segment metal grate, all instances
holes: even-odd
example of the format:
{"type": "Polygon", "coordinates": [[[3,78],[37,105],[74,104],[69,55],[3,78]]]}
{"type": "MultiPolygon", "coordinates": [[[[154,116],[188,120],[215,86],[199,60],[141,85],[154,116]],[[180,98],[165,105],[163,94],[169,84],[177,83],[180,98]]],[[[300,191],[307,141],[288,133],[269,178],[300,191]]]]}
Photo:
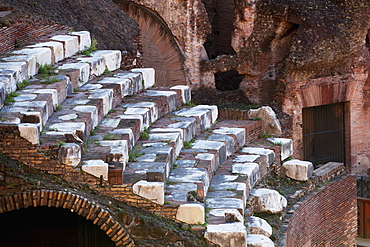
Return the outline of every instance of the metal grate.
{"type": "Polygon", "coordinates": [[[360,176],[358,176],[357,179],[357,197],[369,198],[370,184],[370,177],[360,176]]]}

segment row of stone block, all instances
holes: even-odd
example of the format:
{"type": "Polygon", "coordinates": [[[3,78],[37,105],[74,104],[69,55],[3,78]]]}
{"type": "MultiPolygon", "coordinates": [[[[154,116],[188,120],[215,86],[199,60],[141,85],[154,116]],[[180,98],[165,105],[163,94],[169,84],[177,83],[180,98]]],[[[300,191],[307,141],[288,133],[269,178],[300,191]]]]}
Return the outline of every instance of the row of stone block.
{"type": "MultiPolygon", "coordinates": [[[[91,46],[91,42],[90,33],[86,31],[79,32],[74,32],[68,35],[61,35],[53,36],[50,41],[31,45],[20,50],[16,50],[11,53],[11,56],[5,57],[0,59],[0,88],[8,94],[17,90],[17,84],[29,79],[32,76],[36,75],[40,66],[54,64],[64,59],[72,56],[79,52],[86,50],[91,46]]],[[[6,94],[1,94],[2,104],[6,94]]]]}

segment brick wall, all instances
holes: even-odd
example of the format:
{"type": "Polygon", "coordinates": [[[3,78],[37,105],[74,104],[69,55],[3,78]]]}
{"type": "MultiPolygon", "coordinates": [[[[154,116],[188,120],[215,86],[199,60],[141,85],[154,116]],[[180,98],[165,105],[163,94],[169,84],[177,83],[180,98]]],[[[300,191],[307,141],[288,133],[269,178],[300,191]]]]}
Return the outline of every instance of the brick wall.
{"type": "Polygon", "coordinates": [[[327,187],[309,196],[294,213],[290,219],[288,229],[286,233],[286,241],[285,246],[356,246],[357,226],[357,214],[356,181],[355,176],[348,176],[338,181],[330,183],[327,187]]]}
{"type": "Polygon", "coordinates": [[[40,38],[42,36],[49,35],[54,33],[58,31],[68,30],[67,26],[55,25],[33,26],[29,24],[24,23],[20,23],[10,27],[4,27],[0,29],[0,54],[5,53],[3,52],[14,50],[12,49],[18,48],[40,38]]]}

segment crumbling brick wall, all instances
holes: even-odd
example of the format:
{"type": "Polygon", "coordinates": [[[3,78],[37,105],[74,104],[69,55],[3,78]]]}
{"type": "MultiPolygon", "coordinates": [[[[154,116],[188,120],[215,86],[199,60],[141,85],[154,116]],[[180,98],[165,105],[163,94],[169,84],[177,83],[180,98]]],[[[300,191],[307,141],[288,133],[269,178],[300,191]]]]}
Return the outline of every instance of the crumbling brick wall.
{"type": "Polygon", "coordinates": [[[313,194],[304,201],[289,220],[289,224],[286,236],[286,241],[285,246],[355,246],[357,233],[357,214],[356,181],[355,176],[349,176],[336,182],[333,182],[323,189],[313,194]]]}

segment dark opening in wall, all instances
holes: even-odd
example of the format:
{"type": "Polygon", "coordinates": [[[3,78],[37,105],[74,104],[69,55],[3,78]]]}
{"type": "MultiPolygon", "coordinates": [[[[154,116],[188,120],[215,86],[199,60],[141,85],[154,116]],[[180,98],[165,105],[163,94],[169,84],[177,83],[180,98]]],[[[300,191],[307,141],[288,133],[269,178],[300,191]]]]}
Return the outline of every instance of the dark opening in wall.
{"type": "Polygon", "coordinates": [[[212,28],[212,33],[208,35],[207,39],[204,45],[208,55],[209,59],[213,59],[220,55],[234,55],[235,52],[231,45],[231,41],[232,35],[234,28],[233,21],[234,23],[234,16],[233,12],[235,7],[234,0],[202,0],[203,3],[207,11],[212,28]]]}
{"type": "Polygon", "coordinates": [[[0,214],[0,220],[1,224],[0,231],[0,247],[19,247],[23,246],[36,247],[65,247],[69,246],[90,247],[100,247],[98,246],[114,247],[115,245],[113,241],[96,225],[75,213],[73,213],[69,210],[61,208],[37,207],[31,207],[27,208],[0,214]]]}
{"type": "Polygon", "coordinates": [[[370,48],[370,30],[368,30],[368,32],[365,38],[365,45],[369,50],[370,48]]]}
{"type": "Polygon", "coordinates": [[[239,86],[243,78],[243,75],[238,74],[238,72],[234,70],[230,71],[222,72],[219,72],[215,73],[215,85],[218,90],[223,91],[231,91],[239,89],[239,86]]]}

